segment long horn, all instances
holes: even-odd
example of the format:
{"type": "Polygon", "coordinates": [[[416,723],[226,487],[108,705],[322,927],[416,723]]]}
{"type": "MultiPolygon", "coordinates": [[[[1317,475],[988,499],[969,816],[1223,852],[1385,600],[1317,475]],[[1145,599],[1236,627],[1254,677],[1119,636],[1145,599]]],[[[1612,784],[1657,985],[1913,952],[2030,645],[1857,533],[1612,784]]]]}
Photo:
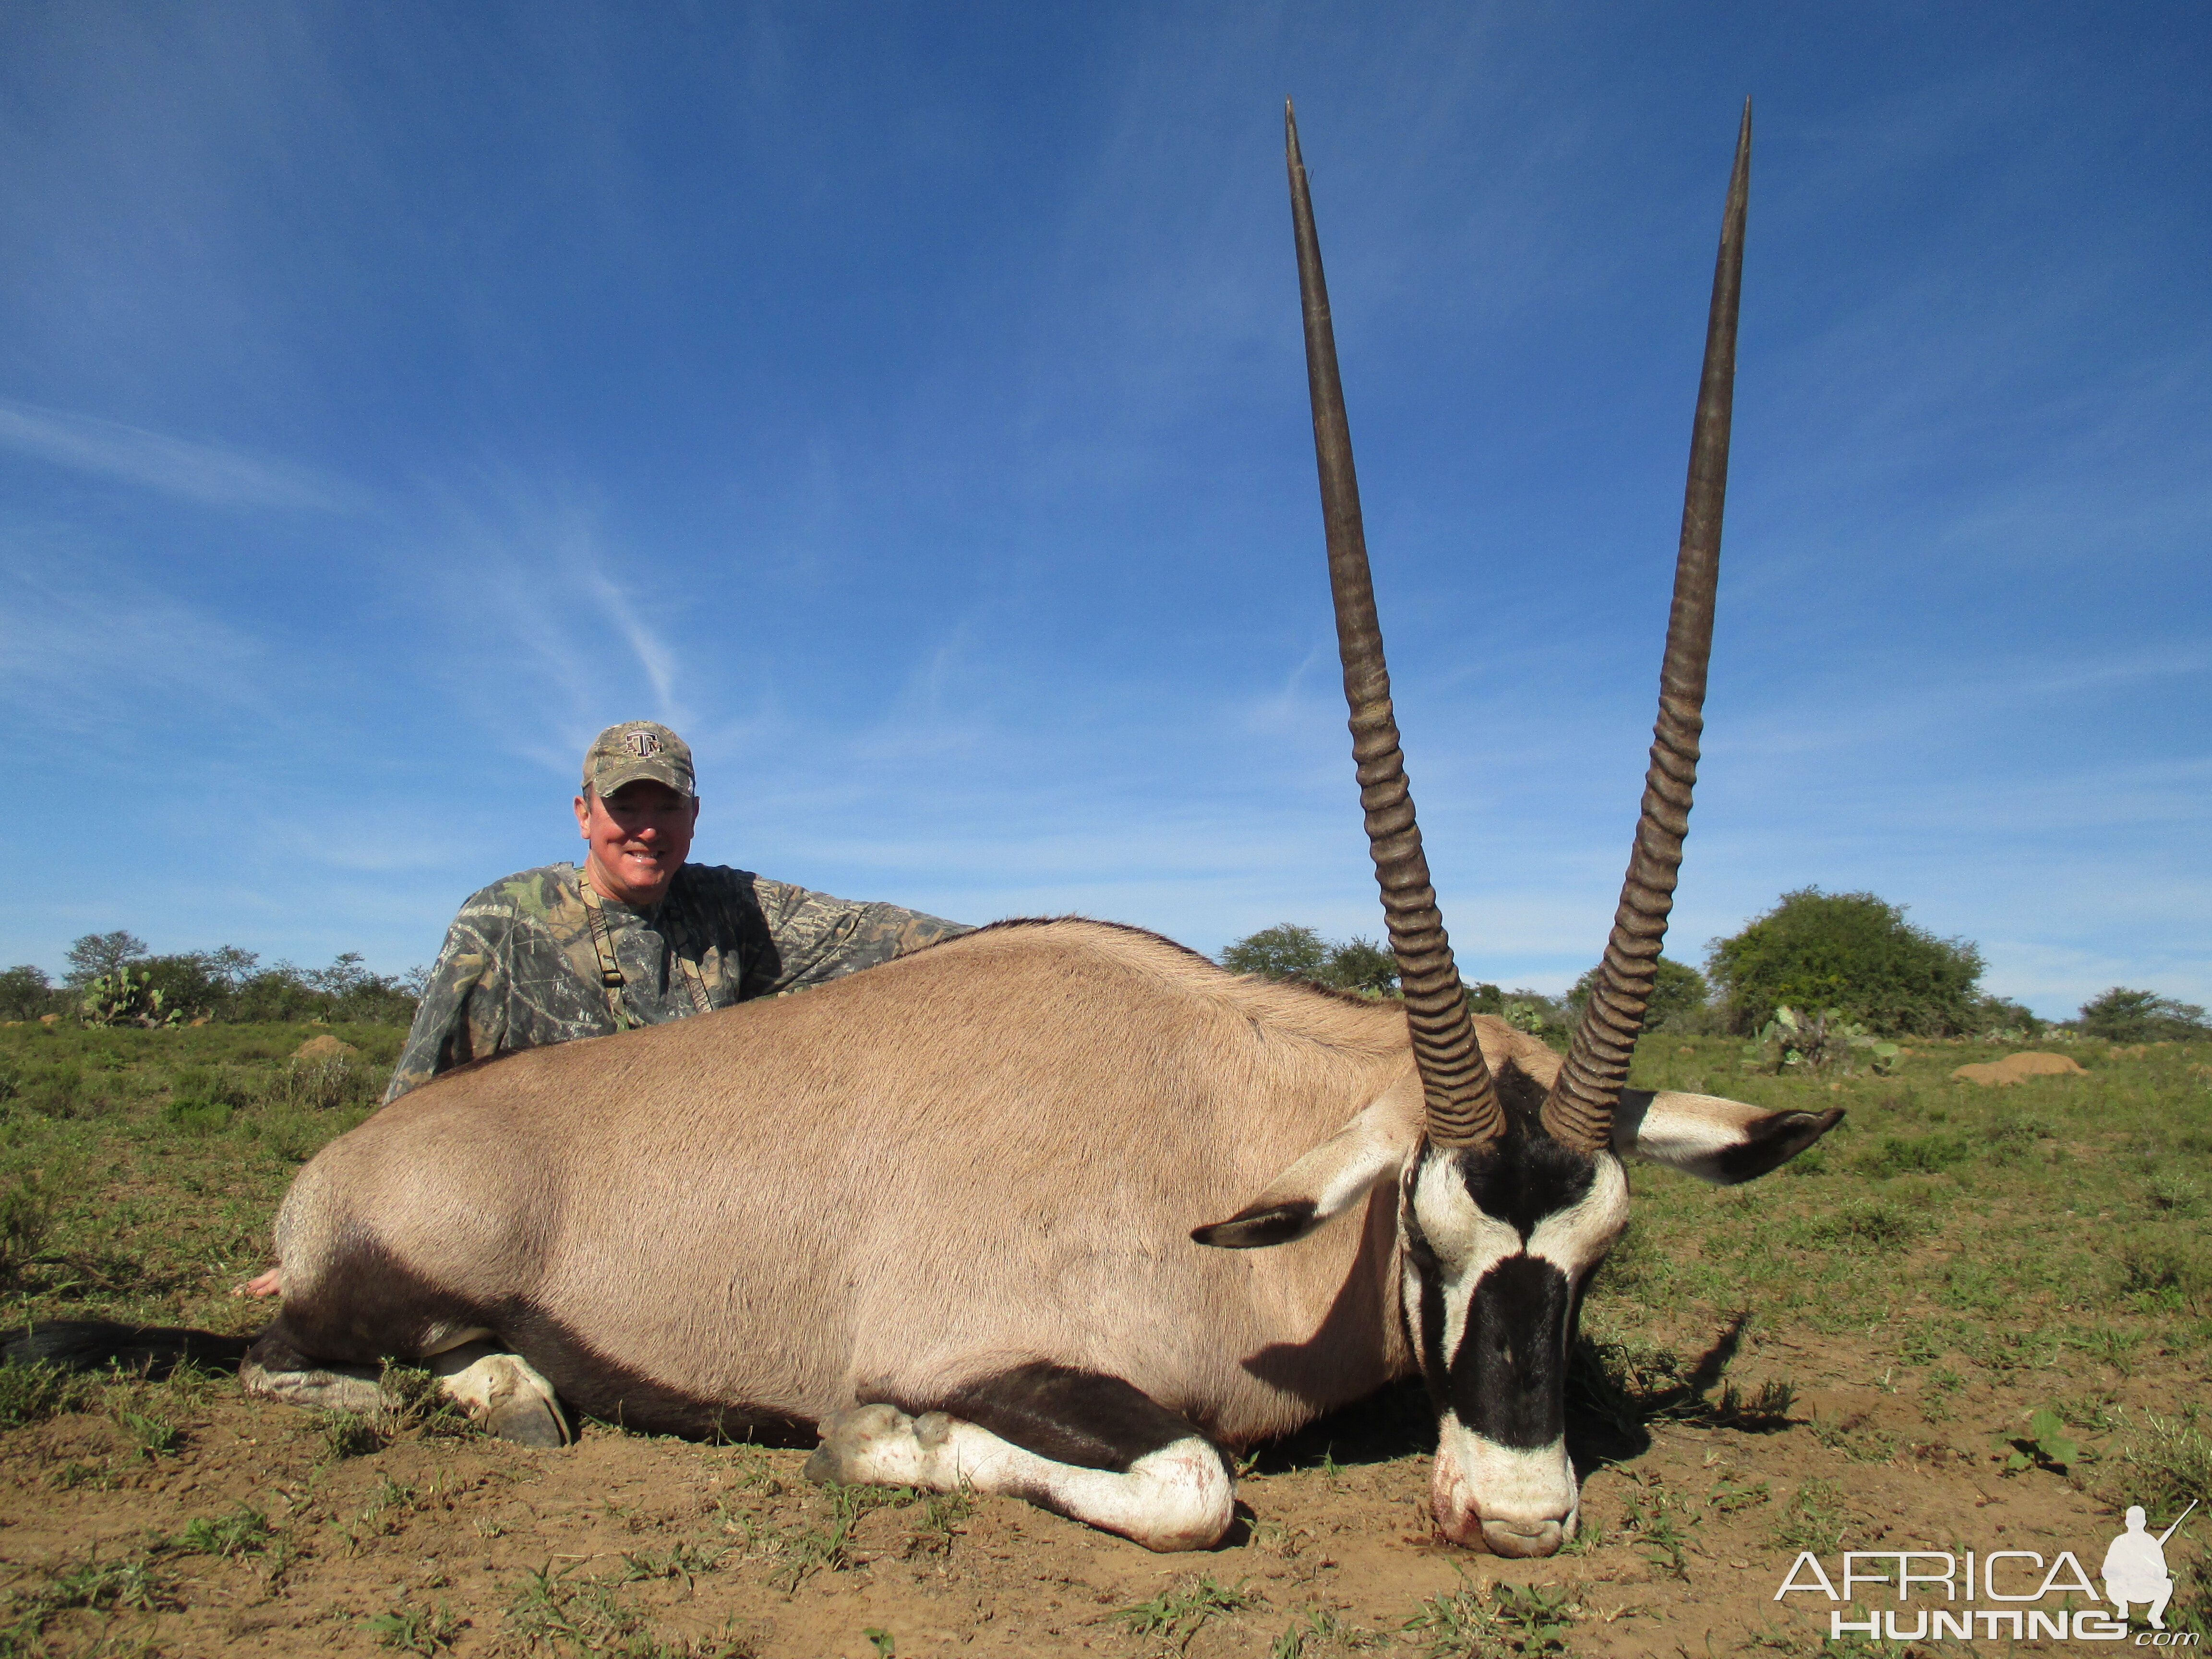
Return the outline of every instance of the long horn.
{"type": "Polygon", "coordinates": [[[1592,1152],[1610,1143],[1613,1117],[1650,994],[1676,882],[1695,779],[1710,653],[1725,491],[1752,129],[1750,101],[1747,99],[1727,199],[1712,294],[1654,740],[1634,847],[1607,947],[1569,1053],[1540,1110],[1542,1125],[1553,1139],[1592,1152]]]}
{"type": "Polygon", "coordinates": [[[1486,1143],[1503,1133],[1504,1116],[1480,1049],[1428,872],[1402,757],[1373,595],[1353,461],[1322,264],[1292,109],[1286,100],[1286,149],[1302,299],[1316,457],[1349,724],[1367,830],[1426,1103],[1427,1134],[1441,1145],[1468,1146],[1486,1143]]]}

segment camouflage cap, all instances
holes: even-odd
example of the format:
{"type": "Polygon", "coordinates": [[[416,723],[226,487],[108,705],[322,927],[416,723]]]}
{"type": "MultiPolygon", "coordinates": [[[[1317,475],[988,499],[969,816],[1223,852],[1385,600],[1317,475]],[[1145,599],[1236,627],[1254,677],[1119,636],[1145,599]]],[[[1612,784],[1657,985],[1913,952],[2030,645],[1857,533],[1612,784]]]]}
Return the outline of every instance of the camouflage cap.
{"type": "Polygon", "coordinates": [[[584,758],[582,781],[585,789],[605,799],[630,782],[648,780],[664,784],[686,797],[696,796],[692,755],[687,744],[669,728],[651,721],[625,721],[606,728],[593,740],[584,758]]]}

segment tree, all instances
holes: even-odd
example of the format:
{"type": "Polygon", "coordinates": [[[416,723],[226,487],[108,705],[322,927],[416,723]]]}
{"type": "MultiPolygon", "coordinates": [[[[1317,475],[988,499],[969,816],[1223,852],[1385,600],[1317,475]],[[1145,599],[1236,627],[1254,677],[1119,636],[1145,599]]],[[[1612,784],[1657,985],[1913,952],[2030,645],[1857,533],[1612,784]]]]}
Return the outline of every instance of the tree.
{"type": "Polygon", "coordinates": [[[1782,1005],[1807,1010],[1838,1007],[1881,1036],[1950,1034],[1975,1029],[1978,982],[1984,966],[1978,947],[1968,940],[1941,939],[1905,921],[1903,908],[1868,892],[1831,894],[1810,887],[1784,894],[1772,909],[1754,919],[1735,935],[1711,943],[1706,972],[1728,999],[1732,1024],[1741,1032],[1757,1032],[1782,1005]]]}
{"type": "Polygon", "coordinates": [[[1297,978],[1332,988],[1376,994],[1395,994],[1398,973],[1395,957],[1388,946],[1358,936],[1346,943],[1332,943],[1309,927],[1285,922],[1257,932],[1226,946],[1218,959],[1230,970],[1276,979],[1297,978]]]}
{"type": "Polygon", "coordinates": [[[2117,1042],[2133,1043],[2165,1040],[2190,1040],[2212,1036],[2212,1024],[2207,1024],[2205,1009],[2147,991],[2114,986],[2080,1009],[2080,1024],[2084,1034],[2117,1042]]]}
{"type": "MultiPolygon", "coordinates": [[[[1711,995],[1707,981],[1698,970],[1662,956],[1656,959],[1655,985],[1644,1014],[1641,1030],[1653,1030],[1674,1015],[1694,1016],[1704,1009],[1711,995]]],[[[1597,969],[1594,968],[1582,975],[1564,999],[1577,1022],[1595,984],[1597,969]]]]}
{"type": "Polygon", "coordinates": [[[1395,993],[1399,973],[1396,959],[1388,946],[1358,936],[1333,948],[1324,969],[1326,982],[1344,989],[1377,994],[1395,993]]]}
{"type": "Polygon", "coordinates": [[[35,1019],[50,1012],[58,1012],[58,1000],[46,971],[33,965],[21,964],[0,973],[0,1019],[20,1021],[35,1019]]]}
{"type": "Polygon", "coordinates": [[[1219,960],[1230,971],[1278,979],[1294,977],[1316,979],[1329,960],[1330,946],[1316,930],[1301,925],[1284,923],[1263,929],[1231,944],[1221,953],[1219,960]]]}
{"type": "Polygon", "coordinates": [[[144,960],[149,952],[144,941],[129,932],[118,929],[106,933],[82,935],[70,948],[66,957],[69,965],[64,981],[70,988],[80,989],[96,978],[115,973],[122,968],[144,960]]]}
{"type": "Polygon", "coordinates": [[[215,1017],[226,1013],[235,995],[233,988],[214,970],[208,953],[192,952],[149,958],[137,965],[147,976],[149,988],[162,992],[163,1006],[187,1019],[203,1015],[215,1017]]]}

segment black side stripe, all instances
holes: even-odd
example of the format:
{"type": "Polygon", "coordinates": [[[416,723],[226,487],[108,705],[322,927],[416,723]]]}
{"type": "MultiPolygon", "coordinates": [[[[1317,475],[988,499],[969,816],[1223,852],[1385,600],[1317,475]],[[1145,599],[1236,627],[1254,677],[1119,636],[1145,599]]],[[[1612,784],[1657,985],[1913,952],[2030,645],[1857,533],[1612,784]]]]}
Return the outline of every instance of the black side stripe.
{"type": "Polygon", "coordinates": [[[1040,1360],[971,1381],[944,1394],[919,1397],[891,1397],[886,1401],[915,1416],[934,1409],[971,1423],[1054,1462],[1123,1474],[1141,1457],[1182,1440],[1203,1437],[1194,1425],[1119,1377],[1040,1360]]]}

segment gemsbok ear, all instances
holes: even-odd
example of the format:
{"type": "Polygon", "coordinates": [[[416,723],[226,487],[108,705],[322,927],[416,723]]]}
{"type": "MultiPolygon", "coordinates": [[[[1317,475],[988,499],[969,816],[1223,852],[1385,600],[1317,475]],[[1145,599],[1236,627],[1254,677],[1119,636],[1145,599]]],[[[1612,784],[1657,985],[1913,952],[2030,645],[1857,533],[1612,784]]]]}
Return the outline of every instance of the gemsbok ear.
{"type": "Polygon", "coordinates": [[[1419,1138],[1423,1103],[1419,1080],[1409,1072],[1332,1136],[1289,1165],[1253,1200],[1227,1219],[1194,1229],[1190,1236],[1199,1244],[1231,1249],[1253,1249],[1284,1243],[1305,1237],[1359,1205],[1378,1185],[1395,1180],[1419,1138]]]}
{"type": "Polygon", "coordinates": [[[1613,1144],[1615,1152],[1664,1164],[1717,1184],[1736,1184],[1765,1175],[1815,1142],[1845,1115],[1840,1107],[1819,1113],[1766,1109],[1716,1097],[1674,1091],[1622,1091],[1613,1123],[1613,1144]]]}

